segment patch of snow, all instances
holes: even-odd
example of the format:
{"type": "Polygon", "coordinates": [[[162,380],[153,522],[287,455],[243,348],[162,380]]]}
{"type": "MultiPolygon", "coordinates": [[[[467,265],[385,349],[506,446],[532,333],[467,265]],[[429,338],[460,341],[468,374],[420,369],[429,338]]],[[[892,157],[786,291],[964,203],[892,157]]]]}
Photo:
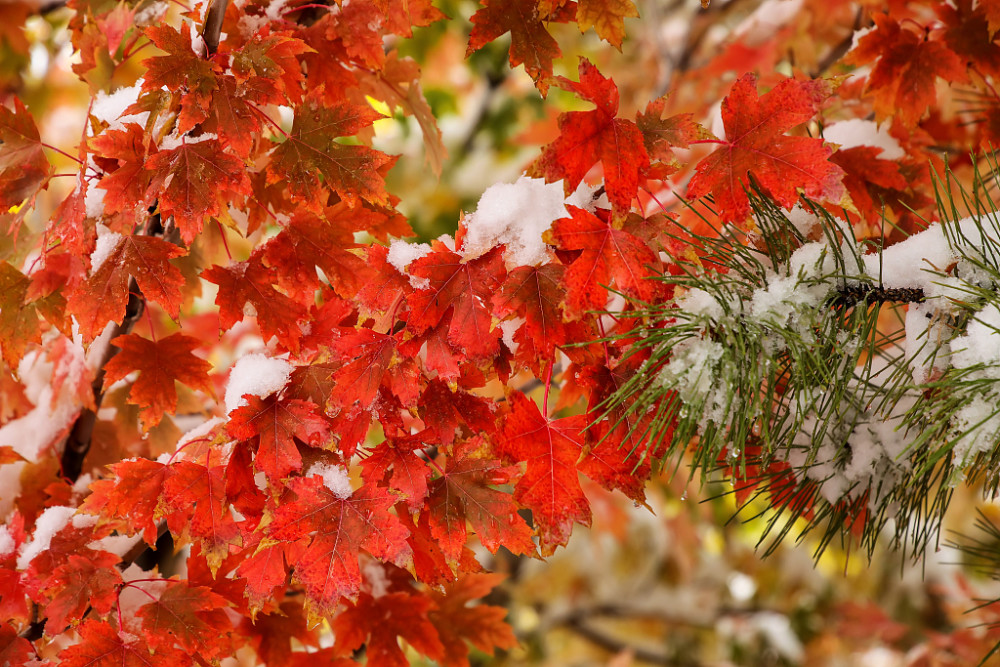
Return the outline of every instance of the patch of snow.
{"type": "Polygon", "coordinates": [[[271,1],[265,11],[265,15],[272,21],[279,21],[283,20],[283,13],[289,0],[271,0],[271,1]]]}
{"type": "Polygon", "coordinates": [[[417,289],[426,289],[430,284],[429,279],[409,275],[406,269],[410,263],[432,252],[431,246],[425,243],[412,244],[400,239],[394,239],[390,244],[387,256],[387,262],[397,269],[400,273],[409,277],[410,284],[417,289]]]}
{"type": "Polygon", "coordinates": [[[342,466],[326,464],[321,462],[317,462],[312,465],[305,474],[306,477],[317,475],[322,477],[324,485],[336,496],[341,499],[348,499],[353,493],[353,489],[346,468],[342,466]]]}
{"type": "MultiPolygon", "coordinates": [[[[205,438],[218,426],[225,423],[225,419],[218,417],[214,417],[193,428],[188,431],[178,440],[176,448],[177,454],[173,457],[176,461],[184,458],[185,454],[182,449],[191,443],[205,438]]],[[[229,398],[227,389],[227,399],[229,398]]]]}
{"type": "Polygon", "coordinates": [[[142,538],[141,532],[132,536],[124,535],[113,535],[92,541],[87,546],[91,549],[97,551],[106,551],[114,554],[120,557],[124,557],[142,538]]]}
{"type": "Polygon", "coordinates": [[[509,268],[520,266],[538,266],[549,262],[549,251],[541,236],[557,219],[569,217],[569,213],[566,209],[562,183],[547,184],[544,180],[522,176],[513,184],[501,183],[493,185],[486,190],[480,199],[475,212],[464,217],[467,230],[462,247],[463,256],[467,258],[477,257],[502,243],[505,247],[505,259],[509,268]]]}
{"type": "Polygon", "coordinates": [[[106,194],[106,190],[96,187],[89,187],[85,197],[85,215],[90,218],[100,218],[104,213],[104,199],[106,194]]]}
{"type": "Polygon", "coordinates": [[[514,335],[518,329],[525,324],[524,318],[518,317],[513,319],[503,321],[499,323],[499,327],[502,333],[502,339],[505,344],[512,353],[516,353],[519,345],[514,339],[514,335]]]}
{"type": "Polygon", "coordinates": [[[150,25],[160,21],[169,9],[169,2],[158,0],[137,11],[133,18],[135,24],[141,26],[150,25]]]}
{"type": "Polygon", "coordinates": [[[387,593],[391,583],[386,574],[384,566],[374,559],[367,559],[362,567],[365,582],[369,592],[373,598],[379,598],[383,596],[387,593]]]}
{"type": "Polygon", "coordinates": [[[0,557],[3,557],[13,552],[15,545],[15,543],[8,526],[4,524],[5,525],[0,525],[0,557]]]}
{"type": "Polygon", "coordinates": [[[186,135],[178,135],[175,133],[164,137],[160,145],[160,150],[172,150],[182,145],[190,145],[212,140],[218,139],[218,135],[214,133],[204,133],[195,137],[191,137],[186,135]]]}
{"type": "Polygon", "coordinates": [[[32,537],[21,546],[17,561],[17,569],[22,570],[27,569],[33,559],[48,548],[54,536],[70,523],[76,512],[75,508],[63,506],[52,506],[45,509],[36,521],[32,537]]]}
{"type": "Polygon", "coordinates": [[[742,37],[748,46],[757,46],[769,40],[782,28],[798,15],[803,5],[803,0],[764,0],[755,11],[734,28],[733,33],[734,37],[742,37]]]}
{"type": "Polygon", "coordinates": [[[286,360],[267,356],[257,353],[251,353],[243,356],[238,360],[231,371],[224,400],[226,405],[227,414],[247,403],[242,397],[246,394],[251,394],[262,398],[279,391],[285,386],[294,367],[286,360]]]}
{"type": "Polygon", "coordinates": [[[867,146],[883,149],[878,158],[884,160],[896,160],[905,156],[905,152],[895,138],[890,135],[886,126],[879,127],[874,121],[859,119],[852,119],[836,122],[824,128],[823,135],[824,140],[840,145],[841,148],[846,149],[862,146],[867,146]]]}
{"type": "MultiPolygon", "coordinates": [[[[138,118],[138,115],[122,117],[122,113],[129,107],[137,102],[144,81],[141,77],[131,86],[120,88],[110,95],[100,90],[94,99],[90,114],[102,122],[109,124],[109,129],[120,129],[130,118],[138,118]]],[[[148,113],[143,114],[148,118],[148,113]]],[[[139,124],[144,124],[144,120],[139,124]]]]}
{"type": "MultiPolygon", "coordinates": [[[[91,275],[95,274],[101,267],[108,258],[118,247],[123,238],[121,234],[114,232],[106,231],[102,234],[99,234],[96,243],[96,247],[91,256],[91,275]]],[[[103,193],[105,191],[99,190],[103,193]]]]}
{"type": "Polygon", "coordinates": [[[37,462],[43,451],[54,443],[59,436],[68,428],[79,412],[85,399],[78,391],[79,385],[89,374],[82,345],[63,338],[58,347],[59,359],[55,363],[36,351],[26,354],[19,364],[18,373],[24,383],[25,393],[35,407],[26,414],[0,427],[0,445],[12,446],[16,452],[30,462],[37,462]],[[58,373],[62,378],[57,394],[51,380],[58,373]]]}

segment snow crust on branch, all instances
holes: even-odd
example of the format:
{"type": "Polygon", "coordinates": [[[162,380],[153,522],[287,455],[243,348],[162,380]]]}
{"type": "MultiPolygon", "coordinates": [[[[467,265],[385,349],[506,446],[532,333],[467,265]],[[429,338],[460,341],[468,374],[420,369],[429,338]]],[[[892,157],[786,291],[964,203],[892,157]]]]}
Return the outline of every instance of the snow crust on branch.
{"type": "Polygon", "coordinates": [[[247,404],[243,396],[249,394],[263,398],[284,388],[294,367],[286,360],[266,356],[259,353],[250,353],[241,357],[232,368],[224,399],[227,413],[247,404]]]}

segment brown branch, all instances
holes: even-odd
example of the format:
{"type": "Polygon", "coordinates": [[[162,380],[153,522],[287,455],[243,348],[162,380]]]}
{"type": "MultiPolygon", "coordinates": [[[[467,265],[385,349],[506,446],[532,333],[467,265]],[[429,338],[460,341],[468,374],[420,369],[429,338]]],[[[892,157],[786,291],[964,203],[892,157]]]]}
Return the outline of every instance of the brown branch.
{"type": "MultiPolygon", "coordinates": [[[[128,290],[129,294],[124,316],[121,324],[115,324],[100,337],[98,345],[104,345],[103,349],[98,349],[98,370],[92,384],[94,407],[82,411],[76,420],[65,443],[61,459],[61,468],[63,476],[74,483],[82,473],[84,460],[90,448],[97,415],[103,401],[104,393],[105,366],[120,350],[109,342],[118,336],[130,333],[144,312],[145,306],[145,299],[134,278],[130,278],[128,290]]],[[[159,214],[152,214],[140,234],[148,236],[160,236],[175,243],[179,242],[179,236],[171,218],[166,229],[161,223],[159,214]]]]}
{"type": "Polygon", "coordinates": [[[888,288],[878,285],[860,283],[858,284],[849,284],[839,287],[836,295],[832,300],[830,305],[850,308],[859,304],[868,305],[876,303],[920,303],[925,301],[926,297],[922,289],[916,288],[888,288]]]}
{"type": "Polygon", "coordinates": [[[206,55],[211,56],[216,53],[221,37],[221,32],[228,3],[228,0],[212,0],[211,4],[206,15],[204,30],[202,35],[206,45],[206,55]]]}

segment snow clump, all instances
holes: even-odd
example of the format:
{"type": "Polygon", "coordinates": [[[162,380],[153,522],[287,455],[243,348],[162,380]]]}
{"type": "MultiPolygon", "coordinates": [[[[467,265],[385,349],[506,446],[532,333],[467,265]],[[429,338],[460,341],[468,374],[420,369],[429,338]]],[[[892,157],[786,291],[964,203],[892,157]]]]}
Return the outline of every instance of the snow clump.
{"type": "Polygon", "coordinates": [[[306,473],[305,477],[310,477],[314,475],[318,475],[322,477],[324,485],[328,489],[338,498],[345,500],[353,495],[353,490],[347,470],[342,466],[326,464],[321,462],[317,462],[312,465],[306,473]]]}
{"type": "Polygon", "coordinates": [[[522,176],[513,184],[500,183],[487,188],[480,199],[475,212],[465,217],[466,233],[462,248],[465,258],[478,257],[500,244],[506,245],[505,258],[509,267],[524,266],[538,266],[548,262],[548,251],[542,236],[555,220],[569,216],[565,203],[562,182],[547,184],[544,180],[522,176]]]}
{"type": "Polygon", "coordinates": [[[238,360],[231,371],[225,397],[227,414],[248,403],[242,398],[246,394],[251,394],[262,398],[279,391],[286,385],[294,367],[286,360],[269,357],[259,353],[251,353],[245,355],[238,360]]]}

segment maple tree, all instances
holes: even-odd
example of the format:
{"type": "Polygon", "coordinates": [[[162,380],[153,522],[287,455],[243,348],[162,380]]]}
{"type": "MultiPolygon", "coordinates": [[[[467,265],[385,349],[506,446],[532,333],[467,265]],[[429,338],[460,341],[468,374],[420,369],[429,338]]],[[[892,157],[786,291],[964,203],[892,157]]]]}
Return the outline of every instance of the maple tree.
{"type": "MultiPolygon", "coordinates": [[[[86,90],[80,137],[51,144],[40,112],[25,103],[24,67],[0,72],[0,371],[0,660],[10,664],[210,664],[234,655],[250,664],[406,665],[418,655],[443,665],[468,665],[479,654],[516,649],[519,639],[498,604],[502,557],[553,558],[580,527],[602,522],[612,491],[639,507],[680,461],[732,481],[740,507],[765,491],[767,505],[809,516],[832,505],[848,538],[870,516],[857,496],[823,500],[805,471],[755,444],[761,424],[743,423],[735,461],[728,449],[685,460],[696,433],[660,416],[691,397],[676,391],[647,407],[627,388],[670,372],[648,341],[679,321],[657,321],[649,310],[686,298],[679,276],[690,270],[728,281],[719,239],[727,229],[768,245],[753,215],[762,198],[778,209],[821,207],[861,241],[897,242],[937,215],[930,187],[945,152],[956,178],[975,181],[975,152],[1000,141],[1000,42],[996,2],[800,2],[769,29],[760,28],[781,3],[762,2],[716,51],[698,41],[733,9],[692,9],[695,39],[660,91],[629,84],[613,63],[630,48],[629,29],[650,7],[628,0],[485,0],[436,6],[428,0],[69,1],[63,8],[75,75],[86,90]],[[502,51],[506,77],[527,73],[519,94],[571,108],[542,121],[518,182],[492,185],[465,214],[453,209],[447,235],[429,234],[396,178],[420,159],[384,151],[378,136],[393,124],[420,134],[429,171],[448,179],[449,160],[434,95],[425,92],[419,41],[432,30],[464,31],[458,52],[471,60],[502,51]],[[574,33],[593,33],[603,46],[574,60],[562,56],[574,33]]],[[[19,26],[52,18],[31,2],[11,2],[18,30],[0,24],[1,47],[20,64],[31,50],[19,26]]],[[[956,636],[929,651],[988,650],[994,634],[956,636]]],[[[706,362],[675,353],[674,368],[706,362]]]]}

